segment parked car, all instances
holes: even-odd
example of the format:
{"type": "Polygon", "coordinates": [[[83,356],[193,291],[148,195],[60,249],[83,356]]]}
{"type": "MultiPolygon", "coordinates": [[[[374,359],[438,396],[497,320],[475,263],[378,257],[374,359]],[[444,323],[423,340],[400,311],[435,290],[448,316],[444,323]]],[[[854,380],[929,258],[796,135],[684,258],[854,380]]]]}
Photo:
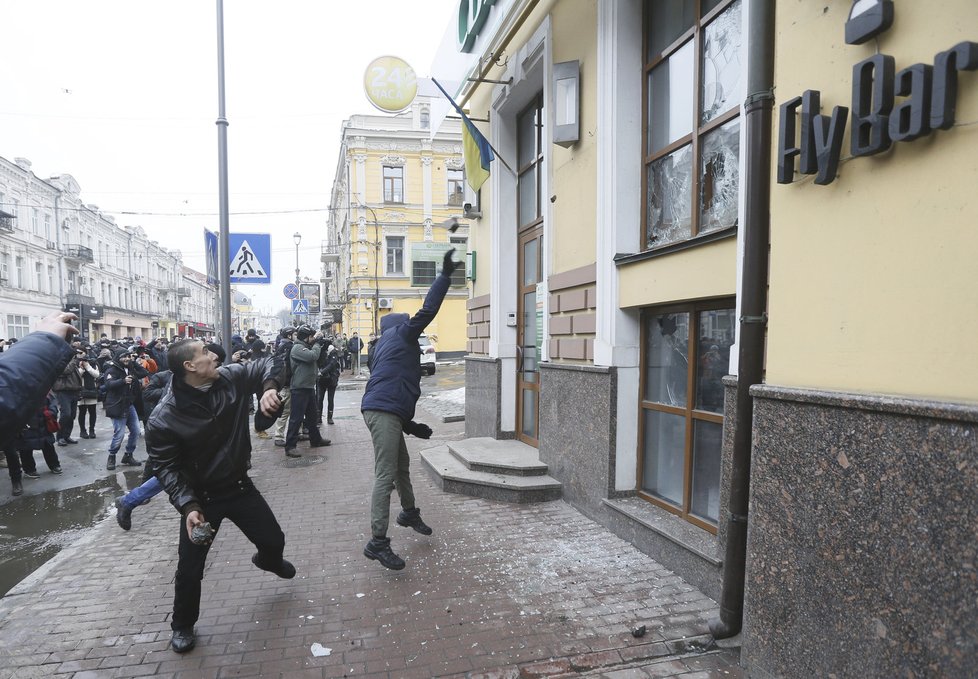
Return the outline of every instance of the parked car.
{"type": "Polygon", "coordinates": [[[437,356],[435,347],[431,343],[426,335],[421,335],[419,339],[420,357],[422,373],[429,375],[434,375],[436,370],[436,360],[437,356]]]}

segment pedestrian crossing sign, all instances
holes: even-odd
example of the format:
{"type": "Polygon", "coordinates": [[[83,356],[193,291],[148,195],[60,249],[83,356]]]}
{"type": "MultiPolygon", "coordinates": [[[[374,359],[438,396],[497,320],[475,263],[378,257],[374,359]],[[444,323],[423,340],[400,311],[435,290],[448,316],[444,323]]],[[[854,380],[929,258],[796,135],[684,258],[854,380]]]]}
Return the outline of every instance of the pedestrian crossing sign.
{"type": "Polygon", "coordinates": [[[230,233],[229,238],[229,270],[231,283],[241,283],[266,284],[270,283],[270,234],[259,234],[255,233],[243,234],[230,233]]]}
{"type": "Polygon", "coordinates": [[[304,299],[297,299],[292,301],[292,308],[291,313],[295,315],[307,315],[309,312],[309,304],[308,300],[304,299]]]}

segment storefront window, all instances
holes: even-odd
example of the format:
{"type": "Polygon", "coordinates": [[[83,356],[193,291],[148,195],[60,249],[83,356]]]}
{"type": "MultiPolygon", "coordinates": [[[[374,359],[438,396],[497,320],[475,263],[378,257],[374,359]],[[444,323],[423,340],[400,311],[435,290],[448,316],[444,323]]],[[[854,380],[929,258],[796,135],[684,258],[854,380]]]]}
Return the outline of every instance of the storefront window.
{"type": "Polygon", "coordinates": [[[672,0],[645,4],[645,158],[643,219],[646,249],[653,249],[692,238],[701,234],[737,226],[739,135],[739,109],[743,96],[741,22],[742,0],[672,0]]]}
{"type": "Polygon", "coordinates": [[[650,311],[645,314],[643,326],[641,432],[640,492],[641,496],[713,532],[719,517],[720,460],[723,416],[723,396],[722,377],[727,373],[735,331],[735,312],[731,305],[713,302],[650,311]]]}

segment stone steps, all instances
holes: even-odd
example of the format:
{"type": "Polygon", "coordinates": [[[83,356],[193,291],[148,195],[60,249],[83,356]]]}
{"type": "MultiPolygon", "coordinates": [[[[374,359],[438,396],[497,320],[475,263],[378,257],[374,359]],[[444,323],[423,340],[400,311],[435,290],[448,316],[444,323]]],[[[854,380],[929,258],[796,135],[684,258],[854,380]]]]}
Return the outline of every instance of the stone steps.
{"type": "Polygon", "coordinates": [[[518,503],[528,503],[555,500],[561,498],[561,483],[546,474],[548,466],[540,461],[537,450],[520,442],[487,438],[476,438],[450,442],[445,446],[439,446],[422,451],[421,458],[433,477],[445,491],[486,499],[518,503]]]}

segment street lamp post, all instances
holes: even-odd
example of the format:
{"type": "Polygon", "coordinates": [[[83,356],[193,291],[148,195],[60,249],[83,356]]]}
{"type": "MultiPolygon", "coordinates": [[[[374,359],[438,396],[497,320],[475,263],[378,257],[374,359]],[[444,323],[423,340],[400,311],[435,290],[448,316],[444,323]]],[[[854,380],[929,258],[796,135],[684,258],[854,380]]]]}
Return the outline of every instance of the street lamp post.
{"type": "MultiPolygon", "coordinates": [[[[299,299],[301,299],[300,274],[299,261],[299,247],[302,237],[300,232],[294,232],[293,237],[296,247],[296,258],[295,281],[296,287],[300,290],[299,299]]],[[[298,325],[299,318],[297,313],[296,315],[296,324],[298,325]]]]}

